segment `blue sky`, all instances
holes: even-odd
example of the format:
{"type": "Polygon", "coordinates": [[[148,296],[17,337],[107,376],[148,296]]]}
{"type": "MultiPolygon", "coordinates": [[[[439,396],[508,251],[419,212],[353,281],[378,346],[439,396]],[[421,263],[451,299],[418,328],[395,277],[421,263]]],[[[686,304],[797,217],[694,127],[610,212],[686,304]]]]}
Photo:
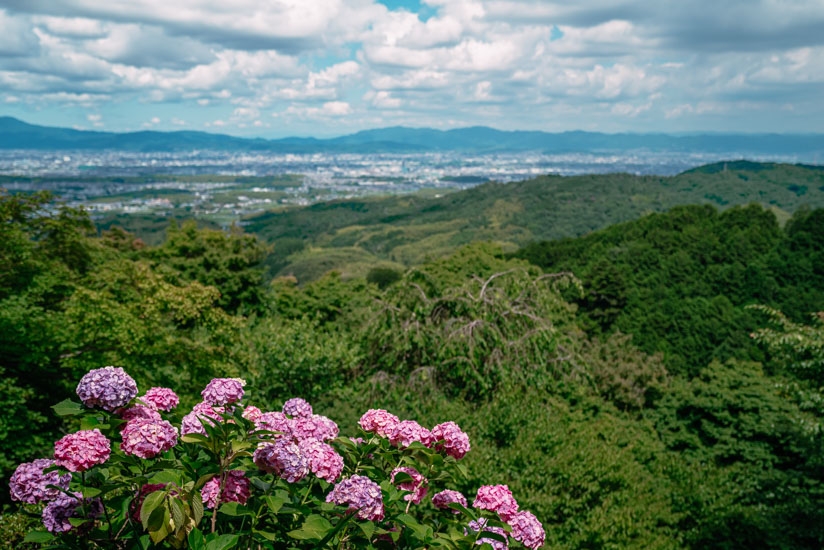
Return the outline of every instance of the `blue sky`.
{"type": "Polygon", "coordinates": [[[482,124],[504,129],[635,131],[821,132],[824,128],[824,5],[821,0],[582,0],[578,2],[541,0],[161,0],[0,0],[0,113],[36,123],[98,130],[185,129],[270,137],[293,135],[333,136],[368,128],[398,125],[447,128],[482,124]]]}

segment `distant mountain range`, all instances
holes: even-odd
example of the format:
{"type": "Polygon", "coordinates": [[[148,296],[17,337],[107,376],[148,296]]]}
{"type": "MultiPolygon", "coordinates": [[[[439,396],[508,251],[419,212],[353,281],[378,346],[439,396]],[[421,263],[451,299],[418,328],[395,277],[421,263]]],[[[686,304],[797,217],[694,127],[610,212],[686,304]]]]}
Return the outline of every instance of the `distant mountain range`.
{"type": "Polygon", "coordinates": [[[267,151],[288,153],[339,152],[375,153],[386,152],[423,152],[432,151],[493,152],[536,151],[550,153],[577,152],[618,152],[635,150],[708,153],[747,153],[777,155],[824,154],[824,134],[705,134],[685,135],[625,133],[621,134],[575,131],[552,133],[537,131],[503,131],[485,127],[470,127],[443,131],[426,128],[394,127],[362,131],[354,134],[329,139],[301,138],[268,139],[239,137],[195,131],[158,132],[148,131],[119,133],[81,130],[33,125],[12,117],[0,117],[0,149],[77,150],[178,151],[205,150],[236,151],[267,151]]]}

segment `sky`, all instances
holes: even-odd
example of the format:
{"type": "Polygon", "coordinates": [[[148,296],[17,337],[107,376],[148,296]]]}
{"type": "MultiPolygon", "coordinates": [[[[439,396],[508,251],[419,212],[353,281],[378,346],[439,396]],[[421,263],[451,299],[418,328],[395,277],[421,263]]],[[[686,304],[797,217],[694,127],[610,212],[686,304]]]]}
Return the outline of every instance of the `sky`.
{"type": "Polygon", "coordinates": [[[824,132],[824,0],[189,0],[0,0],[0,113],[38,124],[110,131],[161,130],[198,130],[248,136],[335,136],[370,128],[397,126],[448,128],[482,125],[508,130],[635,132],[824,132]]]}

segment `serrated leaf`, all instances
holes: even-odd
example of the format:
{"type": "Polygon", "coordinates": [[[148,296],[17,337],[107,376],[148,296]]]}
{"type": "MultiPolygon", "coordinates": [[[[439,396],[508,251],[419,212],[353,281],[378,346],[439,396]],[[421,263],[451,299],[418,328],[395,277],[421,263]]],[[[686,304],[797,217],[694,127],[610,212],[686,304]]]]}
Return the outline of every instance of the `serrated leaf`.
{"type": "Polygon", "coordinates": [[[478,516],[473,512],[459,503],[452,502],[447,504],[448,507],[454,510],[460,511],[461,512],[469,517],[473,520],[477,520],[478,516]]]}
{"type": "Polygon", "coordinates": [[[252,442],[245,441],[233,440],[231,444],[232,451],[236,453],[243,450],[247,449],[253,446],[252,442]]]}
{"type": "Polygon", "coordinates": [[[82,493],[85,498],[93,498],[100,495],[103,492],[99,489],[94,487],[82,487],[82,493]]]}
{"type": "Polygon", "coordinates": [[[206,543],[205,542],[205,538],[202,532],[198,529],[194,528],[189,534],[187,539],[189,544],[190,550],[205,550],[206,543]]]}
{"type": "Polygon", "coordinates": [[[66,399],[51,407],[58,416],[75,416],[83,413],[83,408],[81,404],[73,401],[70,399],[66,399]]]}
{"type": "Polygon", "coordinates": [[[498,533],[487,530],[483,530],[480,535],[480,539],[486,538],[500,542],[507,543],[507,537],[498,533]]]}
{"type": "Polygon", "coordinates": [[[150,516],[163,502],[165,497],[165,491],[156,491],[147,495],[143,501],[140,511],[140,519],[144,529],[147,529],[150,516]]]}
{"type": "Polygon", "coordinates": [[[316,514],[308,516],[300,529],[291,531],[286,534],[291,537],[299,540],[316,539],[322,539],[333,527],[331,523],[325,518],[316,514]]]}
{"type": "Polygon", "coordinates": [[[219,512],[228,516],[235,517],[247,515],[251,515],[252,513],[248,508],[244,506],[237,502],[227,502],[220,505],[219,512]]]}
{"type": "Polygon", "coordinates": [[[49,542],[55,538],[51,533],[44,531],[33,531],[28,533],[25,537],[23,541],[25,543],[40,543],[40,544],[49,542]]]}
{"type": "Polygon", "coordinates": [[[367,539],[371,540],[376,528],[374,523],[370,521],[364,522],[357,522],[358,527],[362,530],[367,539]]]}
{"type": "Polygon", "coordinates": [[[236,535],[224,534],[206,543],[206,550],[227,550],[235,546],[240,538],[236,535]]]}
{"type": "Polygon", "coordinates": [[[186,515],[184,511],[182,503],[176,498],[170,498],[171,510],[171,516],[174,523],[175,529],[180,529],[185,523],[186,515]]]}
{"type": "Polygon", "coordinates": [[[416,481],[408,473],[402,472],[396,472],[393,481],[394,484],[397,485],[404,483],[408,483],[416,481]]]}
{"type": "MultiPolygon", "coordinates": [[[[153,510],[147,519],[146,524],[146,529],[151,532],[161,530],[168,524],[169,517],[169,512],[165,505],[157,507],[153,510]]],[[[153,536],[153,540],[156,542],[153,536]]]]}
{"type": "Polygon", "coordinates": [[[67,519],[69,522],[73,527],[77,527],[81,526],[88,521],[88,520],[84,518],[71,517],[67,519]]]}
{"type": "Polygon", "coordinates": [[[194,494],[191,502],[193,518],[195,525],[199,524],[204,514],[204,508],[201,494],[202,493],[198,492],[194,494]]]}

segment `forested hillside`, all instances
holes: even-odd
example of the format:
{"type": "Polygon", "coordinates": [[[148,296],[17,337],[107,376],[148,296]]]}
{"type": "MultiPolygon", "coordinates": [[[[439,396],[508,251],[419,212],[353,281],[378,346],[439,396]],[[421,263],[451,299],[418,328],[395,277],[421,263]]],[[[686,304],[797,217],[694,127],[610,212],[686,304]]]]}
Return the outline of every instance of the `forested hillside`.
{"type": "MultiPolygon", "coordinates": [[[[47,196],[0,195],[0,359],[2,369],[0,467],[6,480],[17,463],[50,454],[51,441],[72,426],[58,421],[48,407],[72,395],[77,380],[91,368],[122,365],[142,386],[172,386],[184,397],[179,416],[192,409],[194,397],[213,376],[243,377],[255,403],[280,403],[294,395],[310,400],[318,413],[351,427],[365,409],[382,408],[429,425],[451,417],[472,440],[464,491],[483,483],[506,483],[545,525],[548,548],[719,548],[820,548],[824,543],[824,397],[820,389],[824,368],[824,324],[810,314],[824,309],[824,209],[798,207],[823,196],[821,172],[801,167],[759,165],[758,170],[684,174],[673,179],[614,176],[608,194],[599,178],[547,178],[506,186],[494,184],[440,198],[334,203],[260,217],[247,227],[267,237],[271,245],[239,230],[226,233],[185,224],[171,226],[164,244],[152,248],[121,229],[97,233],[85,212],[58,206],[47,196]],[[290,242],[302,246],[349,247],[395,261],[396,276],[343,278],[339,273],[313,273],[299,286],[293,277],[266,279],[264,262],[271,250],[290,242]],[[720,210],[706,204],[671,209],[578,238],[532,244],[514,253],[514,243],[574,234],[670,207],[673,195],[692,202],[750,202],[755,196],[782,209],[783,225],[772,210],[756,205],[720,210]],[[508,253],[497,243],[463,244],[475,236],[509,243],[508,253]],[[405,269],[400,265],[451,250],[450,254],[405,269]]],[[[4,500],[2,539],[15,548],[35,521],[4,500]]]]}
{"type": "Polygon", "coordinates": [[[402,269],[452,252],[461,246],[479,240],[497,242],[505,249],[514,250],[533,241],[577,236],[653,212],[661,212],[678,205],[709,204],[719,208],[758,203],[773,210],[782,223],[801,205],[824,207],[824,171],[817,167],[739,161],[706,166],[671,177],[636,176],[625,174],[595,175],[567,177],[545,176],[522,182],[485,184],[463,191],[436,196],[430,195],[335,201],[265,213],[244,220],[243,227],[275,246],[266,263],[272,275],[292,274],[301,282],[312,280],[333,268],[341,271],[344,277],[361,276],[377,264],[396,269],[402,269]]]}

